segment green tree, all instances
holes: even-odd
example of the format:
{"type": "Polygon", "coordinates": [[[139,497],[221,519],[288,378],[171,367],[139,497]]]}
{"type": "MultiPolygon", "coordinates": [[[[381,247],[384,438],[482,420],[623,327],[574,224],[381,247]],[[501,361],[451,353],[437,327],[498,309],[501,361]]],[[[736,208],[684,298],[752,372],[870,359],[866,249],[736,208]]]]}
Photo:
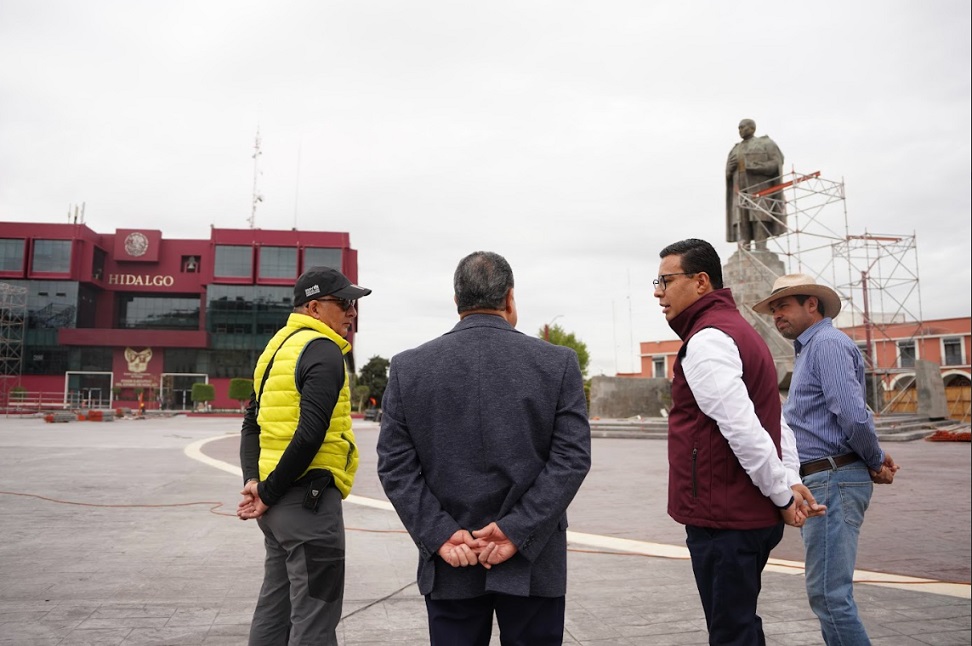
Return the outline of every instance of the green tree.
{"type": "Polygon", "coordinates": [[[228,397],[233,400],[240,402],[241,410],[244,406],[245,402],[249,401],[250,397],[253,392],[253,380],[246,378],[234,378],[230,380],[228,393],[228,397]]]}
{"type": "Polygon", "coordinates": [[[575,336],[574,333],[568,333],[559,325],[546,325],[539,330],[538,337],[556,345],[568,347],[574,350],[577,355],[582,375],[586,376],[590,360],[590,356],[586,344],[575,336]]]}
{"type": "Polygon", "coordinates": [[[207,404],[215,399],[215,387],[211,384],[197,382],[192,385],[191,394],[192,401],[197,404],[207,404]]]}
{"type": "Polygon", "coordinates": [[[370,390],[368,386],[362,385],[356,385],[352,390],[352,400],[355,407],[357,408],[358,412],[362,412],[365,406],[370,390]]]}
{"type": "Polygon", "coordinates": [[[388,381],[388,370],[390,361],[377,355],[375,355],[363,366],[358,377],[358,385],[369,387],[370,397],[374,398],[379,407],[388,381]]]}

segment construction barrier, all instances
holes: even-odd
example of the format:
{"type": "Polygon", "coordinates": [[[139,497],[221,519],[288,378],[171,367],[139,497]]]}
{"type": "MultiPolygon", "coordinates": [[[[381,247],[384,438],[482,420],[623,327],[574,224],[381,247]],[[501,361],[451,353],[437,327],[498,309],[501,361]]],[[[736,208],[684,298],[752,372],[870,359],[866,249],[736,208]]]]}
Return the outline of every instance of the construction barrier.
{"type": "Polygon", "coordinates": [[[44,416],[45,421],[49,423],[64,423],[74,421],[75,417],[75,414],[68,411],[58,411],[53,413],[49,413],[44,416]]]}

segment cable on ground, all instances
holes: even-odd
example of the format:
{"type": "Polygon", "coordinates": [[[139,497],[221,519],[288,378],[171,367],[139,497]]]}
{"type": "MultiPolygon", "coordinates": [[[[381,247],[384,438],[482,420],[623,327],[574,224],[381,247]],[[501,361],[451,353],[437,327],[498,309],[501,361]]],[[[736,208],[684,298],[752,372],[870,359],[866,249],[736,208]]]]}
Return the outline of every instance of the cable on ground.
{"type": "MultiPolygon", "coordinates": [[[[0,495],[28,497],[58,504],[102,508],[169,508],[210,505],[209,512],[220,516],[236,518],[236,513],[216,511],[225,505],[221,502],[209,501],[200,501],[177,503],[143,504],[123,504],[89,503],[65,500],[29,493],[5,491],[0,490],[0,495]]],[[[690,560],[690,557],[666,556],[606,550],[594,550],[568,547],[568,552],[613,556],[660,558],[671,560],[690,560]]],[[[970,581],[937,580],[917,581],[889,581],[865,579],[855,579],[855,583],[910,585],[926,585],[942,583],[960,585],[971,585],[970,581]]],[[[393,534],[403,534],[408,533],[403,529],[376,529],[345,527],[345,531],[353,531],[366,533],[393,534]]],[[[347,615],[350,616],[397,594],[414,583],[413,582],[392,593],[347,615]]],[[[800,570],[799,566],[774,563],[775,567],[787,567],[800,570]]]]}

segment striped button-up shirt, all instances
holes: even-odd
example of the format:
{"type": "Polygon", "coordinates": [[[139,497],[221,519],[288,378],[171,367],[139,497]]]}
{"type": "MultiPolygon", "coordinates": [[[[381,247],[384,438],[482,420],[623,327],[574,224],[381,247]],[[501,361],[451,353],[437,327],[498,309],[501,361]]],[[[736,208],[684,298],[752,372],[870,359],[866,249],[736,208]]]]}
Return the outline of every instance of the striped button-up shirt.
{"type": "Polygon", "coordinates": [[[875,432],[873,416],[866,406],[863,356],[855,344],[847,335],[833,327],[831,318],[824,318],[803,332],[794,342],[796,357],[788,398],[783,409],[784,416],[794,434],[801,463],[852,452],[858,455],[872,470],[880,470],[884,457],[875,432]]]}

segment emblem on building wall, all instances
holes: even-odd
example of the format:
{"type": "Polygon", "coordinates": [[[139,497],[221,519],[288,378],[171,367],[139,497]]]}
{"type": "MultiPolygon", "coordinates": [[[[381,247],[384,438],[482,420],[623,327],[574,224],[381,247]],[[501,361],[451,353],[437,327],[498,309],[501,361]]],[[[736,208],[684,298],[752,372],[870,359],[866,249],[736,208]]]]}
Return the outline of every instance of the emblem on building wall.
{"type": "Polygon", "coordinates": [[[133,257],[141,257],[147,252],[149,245],[149,240],[144,234],[137,232],[133,232],[126,237],[124,245],[126,252],[133,257]]]}
{"type": "Polygon", "coordinates": [[[146,371],[149,363],[153,355],[151,348],[146,348],[140,351],[136,351],[131,348],[125,348],[124,355],[126,361],[128,365],[128,371],[135,373],[142,373],[146,371]]]}

